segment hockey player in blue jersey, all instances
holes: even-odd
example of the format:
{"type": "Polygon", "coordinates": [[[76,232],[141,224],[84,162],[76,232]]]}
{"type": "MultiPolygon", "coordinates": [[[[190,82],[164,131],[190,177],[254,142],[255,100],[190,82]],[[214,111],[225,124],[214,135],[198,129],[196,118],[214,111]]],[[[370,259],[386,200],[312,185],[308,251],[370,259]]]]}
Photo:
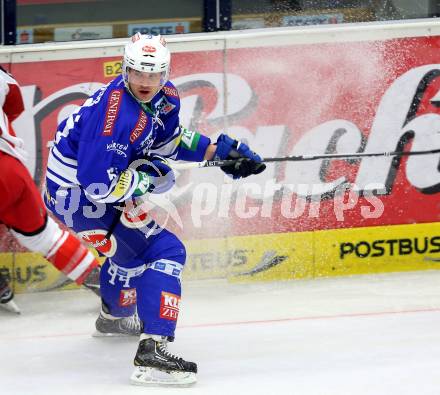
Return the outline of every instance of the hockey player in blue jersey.
{"type": "Polygon", "coordinates": [[[135,369],[131,379],[135,384],[158,384],[187,385],[196,381],[197,365],[171,354],[167,349],[167,342],[173,340],[178,316],[181,291],[180,276],[186,260],[185,247],[176,236],[144,215],[143,221],[132,221],[133,210],[146,194],[163,193],[173,186],[174,175],[166,160],[201,161],[207,159],[240,159],[236,164],[221,169],[235,179],[261,173],[265,168],[260,157],[244,144],[222,133],[214,144],[205,135],[182,128],[179,123],[180,100],[177,90],[169,80],[170,54],[163,37],[135,34],[125,46],[122,74],[85,101],[79,109],[60,124],[48,159],[45,200],[47,207],[61,220],[107,257],[101,271],[102,310],[96,322],[97,333],[103,335],[121,334],[141,336],[134,362],[135,369]]]}

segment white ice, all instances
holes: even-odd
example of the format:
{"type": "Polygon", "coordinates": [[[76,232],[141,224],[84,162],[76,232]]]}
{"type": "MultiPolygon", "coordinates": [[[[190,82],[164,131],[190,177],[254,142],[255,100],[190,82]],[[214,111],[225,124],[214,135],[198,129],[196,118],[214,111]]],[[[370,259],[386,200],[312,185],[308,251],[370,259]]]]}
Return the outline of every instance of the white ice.
{"type": "Polygon", "coordinates": [[[0,394],[11,395],[91,394],[120,395],[142,394],[227,395],[237,394],[360,395],[440,395],[440,271],[375,275],[275,283],[231,284],[220,281],[184,282],[184,298],[175,342],[169,346],[171,351],[199,364],[198,384],[190,388],[169,388],[137,387],[129,384],[133,358],[137,347],[137,338],[93,338],[94,324],[99,308],[99,300],[91,292],[84,290],[17,295],[16,299],[22,310],[21,316],[0,312],[0,394]]]}

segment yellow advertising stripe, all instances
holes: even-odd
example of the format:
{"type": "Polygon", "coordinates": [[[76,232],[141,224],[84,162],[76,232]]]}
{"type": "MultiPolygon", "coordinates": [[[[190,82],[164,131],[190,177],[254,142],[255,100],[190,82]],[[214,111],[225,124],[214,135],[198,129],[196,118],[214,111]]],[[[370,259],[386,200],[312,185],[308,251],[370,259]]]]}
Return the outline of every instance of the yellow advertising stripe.
{"type": "Polygon", "coordinates": [[[38,292],[47,290],[64,289],[73,289],[79,287],[70,281],[39,253],[24,252],[22,253],[0,253],[0,269],[2,274],[6,275],[15,293],[38,292]]]}
{"type": "Polygon", "coordinates": [[[20,293],[41,291],[59,289],[72,289],[76,287],[76,285],[71,283],[68,279],[40,254],[27,252],[25,253],[19,253],[15,254],[14,271],[13,269],[14,277],[14,289],[16,293],[20,293]]]}
{"type": "Polygon", "coordinates": [[[315,232],[315,277],[387,272],[393,272],[419,270],[434,269],[440,268],[440,262],[436,263],[435,258],[440,258],[440,222],[433,223],[357,228],[315,232]]]}
{"type": "Polygon", "coordinates": [[[184,273],[187,279],[227,278],[232,281],[282,280],[360,274],[419,270],[440,269],[440,223],[421,224],[385,226],[330,230],[311,232],[289,233],[243,236],[221,239],[187,241],[188,259],[184,273]]]}
{"type": "Polygon", "coordinates": [[[11,252],[1,252],[0,255],[0,273],[4,276],[9,280],[10,280],[13,269],[14,258],[14,254],[11,252]]]}
{"type": "MultiPolygon", "coordinates": [[[[432,223],[371,227],[303,232],[255,235],[216,239],[190,240],[185,242],[188,257],[184,272],[184,279],[197,280],[223,278],[236,282],[269,281],[374,273],[440,269],[440,222],[432,223]]],[[[13,286],[16,293],[63,288],[73,288],[77,285],[66,283],[66,277],[59,272],[39,254],[31,253],[0,253],[0,270],[13,278],[13,286]]]]}
{"type": "Polygon", "coordinates": [[[305,278],[313,276],[313,232],[303,232],[301,233],[286,233],[259,235],[243,236],[221,239],[192,240],[184,242],[187,248],[188,258],[184,272],[185,279],[229,278],[233,280],[244,280],[248,279],[263,280],[279,280],[305,278]]]}

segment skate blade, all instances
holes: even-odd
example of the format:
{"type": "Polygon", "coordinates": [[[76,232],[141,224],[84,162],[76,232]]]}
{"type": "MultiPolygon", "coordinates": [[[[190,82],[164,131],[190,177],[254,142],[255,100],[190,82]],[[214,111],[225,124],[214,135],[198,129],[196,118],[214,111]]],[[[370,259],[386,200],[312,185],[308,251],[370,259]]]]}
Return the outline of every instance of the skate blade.
{"type": "Polygon", "coordinates": [[[196,383],[197,379],[195,373],[189,372],[183,372],[175,371],[167,372],[152,368],[137,366],[131,376],[130,381],[132,385],[147,386],[154,386],[185,387],[189,387],[196,383]]]}
{"type": "Polygon", "coordinates": [[[10,302],[0,304],[1,307],[10,312],[17,314],[21,314],[21,312],[19,308],[16,303],[12,300],[8,301],[10,302]]]}
{"type": "Polygon", "coordinates": [[[138,337],[141,335],[139,334],[132,334],[114,333],[106,333],[100,332],[96,330],[92,335],[92,337],[97,337],[95,338],[104,337],[138,337]]]}

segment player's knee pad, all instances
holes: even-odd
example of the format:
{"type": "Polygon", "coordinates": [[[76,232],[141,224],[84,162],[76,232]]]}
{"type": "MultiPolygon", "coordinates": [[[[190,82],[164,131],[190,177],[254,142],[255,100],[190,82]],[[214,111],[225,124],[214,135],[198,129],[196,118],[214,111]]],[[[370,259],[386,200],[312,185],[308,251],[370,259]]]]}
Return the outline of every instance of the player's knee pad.
{"type": "Polygon", "coordinates": [[[25,235],[12,231],[14,235],[22,245],[32,251],[42,253],[48,261],[49,261],[59,270],[72,280],[79,284],[83,282],[87,276],[99,263],[90,251],[75,237],[68,232],[62,230],[52,218],[48,217],[45,228],[39,233],[31,236],[25,235]]]}

